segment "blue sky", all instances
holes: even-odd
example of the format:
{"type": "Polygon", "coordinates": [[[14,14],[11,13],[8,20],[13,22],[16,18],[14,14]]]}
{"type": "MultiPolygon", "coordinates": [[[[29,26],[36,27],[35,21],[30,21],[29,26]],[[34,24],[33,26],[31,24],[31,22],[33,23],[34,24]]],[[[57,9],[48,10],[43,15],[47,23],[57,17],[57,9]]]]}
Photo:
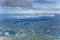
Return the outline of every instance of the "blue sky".
{"type": "Polygon", "coordinates": [[[55,1],[57,2],[33,2],[32,7],[35,8],[60,8],[60,1],[55,1]]]}

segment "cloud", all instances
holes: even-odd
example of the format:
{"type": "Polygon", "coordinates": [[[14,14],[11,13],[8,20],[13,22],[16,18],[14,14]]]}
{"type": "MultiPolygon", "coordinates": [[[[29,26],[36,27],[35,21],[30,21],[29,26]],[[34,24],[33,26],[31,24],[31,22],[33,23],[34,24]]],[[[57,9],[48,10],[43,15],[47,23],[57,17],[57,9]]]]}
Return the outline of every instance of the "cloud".
{"type": "Polygon", "coordinates": [[[53,2],[57,0],[39,0],[37,1],[48,2],[53,2]]]}
{"type": "Polygon", "coordinates": [[[32,3],[37,1],[40,2],[47,2],[58,1],[56,0],[0,0],[0,6],[7,6],[18,7],[29,7],[33,4],[32,3]]]}
{"type": "Polygon", "coordinates": [[[0,5],[7,6],[23,6],[21,7],[29,6],[32,2],[36,1],[40,1],[41,3],[41,1],[46,2],[53,1],[55,0],[0,0],[0,5]]]}
{"type": "Polygon", "coordinates": [[[36,0],[0,0],[0,5],[7,6],[20,6],[24,7],[29,5],[34,1],[36,0]]]}
{"type": "Polygon", "coordinates": [[[0,0],[0,6],[5,5],[3,4],[7,1],[5,0],[0,0]]]}

